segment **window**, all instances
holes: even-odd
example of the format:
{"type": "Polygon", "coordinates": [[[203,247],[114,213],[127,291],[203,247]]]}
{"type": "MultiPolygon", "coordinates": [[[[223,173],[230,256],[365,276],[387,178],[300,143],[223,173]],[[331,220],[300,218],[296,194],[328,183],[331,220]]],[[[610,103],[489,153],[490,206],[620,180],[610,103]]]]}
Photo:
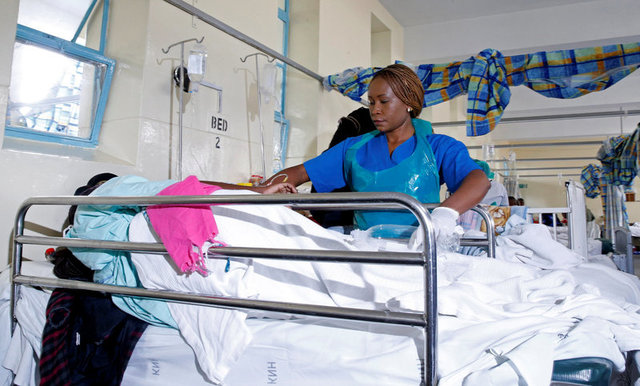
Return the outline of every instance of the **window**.
{"type": "MultiPolygon", "coordinates": [[[[18,24],[13,59],[6,122],[5,135],[16,137],[87,147],[96,147],[104,110],[115,66],[115,60],[103,56],[101,52],[74,42],[78,34],[70,41],[18,24]]],[[[92,11],[93,3],[86,14],[92,11]]],[[[78,30],[84,26],[85,18],[78,30]]]]}

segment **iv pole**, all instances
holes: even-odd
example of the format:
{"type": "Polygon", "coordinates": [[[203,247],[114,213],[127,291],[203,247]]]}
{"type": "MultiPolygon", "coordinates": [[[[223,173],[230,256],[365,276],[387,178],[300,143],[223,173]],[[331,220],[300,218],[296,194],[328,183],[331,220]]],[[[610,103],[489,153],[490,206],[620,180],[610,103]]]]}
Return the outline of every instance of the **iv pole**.
{"type": "Polygon", "coordinates": [[[255,57],[256,75],[257,98],[258,100],[258,115],[260,127],[260,144],[262,163],[262,179],[266,179],[266,166],[264,144],[264,130],[261,110],[261,100],[260,81],[260,77],[258,63],[258,56],[265,56],[269,62],[273,62],[276,58],[272,58],[267,55],[263,53],[257,52],[259,53],[250,54],[240,59],[244,64],[249,57],[253,56],[255,57]]]}
{"type": "Polygon", "coordinates": [[[184,63],[184,44],[191,41],[196,41],[196,43],[201,43],[204,39],[204,35],[201,39],[193,38],[185,40],[169,45],[166,49],[162,49],[163,54],[167,54],[173,46],[180,45],[180,64],[179,71],[180,79],[179,102],[179,124],[178,122],[179,129],[177,167],[177,178],[180,182],[182,179],[182,155],[183,123],[183,109],[184,71],[185,66],[184,63]]]}

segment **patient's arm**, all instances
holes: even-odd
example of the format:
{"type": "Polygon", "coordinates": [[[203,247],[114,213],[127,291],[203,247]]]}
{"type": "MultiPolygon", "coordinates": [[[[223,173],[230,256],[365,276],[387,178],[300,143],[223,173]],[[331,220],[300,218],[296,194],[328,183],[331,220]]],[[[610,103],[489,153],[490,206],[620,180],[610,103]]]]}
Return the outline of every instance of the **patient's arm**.
{"type": "Polygon", "coordinates": [[[292,184],[280,182],[281,183],[275,183],[268,186],[249,186],[226,183],[214,181],[201,181],[201,182],[212,185],[218,186],[223,189],[236,190],[250,190],[255,192],[264,194],[291,193],[297,193],[296,188],[292,184]]]}

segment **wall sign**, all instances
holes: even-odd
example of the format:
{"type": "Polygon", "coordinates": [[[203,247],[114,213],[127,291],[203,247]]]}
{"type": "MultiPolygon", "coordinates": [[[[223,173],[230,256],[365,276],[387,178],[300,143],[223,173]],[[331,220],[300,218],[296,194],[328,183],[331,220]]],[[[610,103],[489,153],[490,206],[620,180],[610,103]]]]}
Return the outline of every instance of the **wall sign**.
{"type": "Polygon", "coordinates": [[[226,132],[228,128],[228,121],[225,119],[221,117],[212,116],[211,119],[211,128],[219,131],[226,132]]]}
{"type": "MultiPolygon", "coordinates": [[[[219,116],[212,115],[211,118],[211,128],[214,130],[222,132],[226,132],[228,129],[228,121],[225,119],[219,116]]],[[[218,136],[216,136],[215,141],[215,146],[216,150],[221,148],[221,138],[218,136]]]]}

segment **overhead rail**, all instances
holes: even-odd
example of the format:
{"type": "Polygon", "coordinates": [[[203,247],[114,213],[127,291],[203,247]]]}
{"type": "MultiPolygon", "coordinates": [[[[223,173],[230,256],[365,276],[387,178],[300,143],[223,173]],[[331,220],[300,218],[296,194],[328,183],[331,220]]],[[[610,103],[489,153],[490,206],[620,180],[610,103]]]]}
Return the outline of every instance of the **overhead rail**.
{"type": "MultiPolygon", "coordinates": [[[[551,120],[574,119],[599,118],[616,117],[622,117],[630,115],[640,115],[640,110],[621,110],[617,111],[604,111],[596,112],[574,113],[566,114],[544,115],[513,117],[503,117],[500,121],[500,123],[509,123],[532,122],[551,120]]],[[[432,127],[466,126],[467,121],[465,119],[464,121],[436,122],[431,122],[432,127]]]]}
{"type": "MultiPolygon", "coordinates": [[[[563,157],[541,158],[518,158],[516,162],[526,162],[549,161],[586,161],[596,159],[596,156],[590,156],[586,157],[563,157]]],[[[490,159],[485,162],[504,162],[509,160],[503,159],[490,159]]]]}
{"type": "Polygon", "coordinates": [[[324,77],[312,71],[307,68],[252,38],[217,19],[193,6],[181,0],[163,0],[166,2],[199,19],[208,24],[233,37],[259,50],[264,53],[281,61],[317,80],[322,83],[324,78],[324,77]]]}
{"type": "MultiPolygon", "coordinates": [[[[491,145],[495,148],[503,148],[526,147],[537,147],[560,146],[565,146],[588,145],[602,145],[604,138],[602,140],[594,141],[582,141],[560,142],[547,142],[525,143],[501,144],[491,145]]],[[[473,145],[471,146],[467,146],[468,149],[482,149],[483,145],[473,145]]]]}
{"type": "Polygon", "coordinates": [[[540,174],[524,175],[518,174],[518,178],[530,178],[549,177],[577,177],[582,175],[580,174],[573,174],[557,173],[555,174],[540,174]]]}
{"type": "MultiPolygon", "coordinates": [[[[558,166],[554,167],[541,167],[521,168],[517,168],[514,170],[519,171],[542,170],[548,170],[569,169],[582,169],[585,167],[583,166],[558,166]]],[[[491,170],[496,171],[508,171],[513,170],[515,169],[501,168],[496,168],[491,170]]]]}

